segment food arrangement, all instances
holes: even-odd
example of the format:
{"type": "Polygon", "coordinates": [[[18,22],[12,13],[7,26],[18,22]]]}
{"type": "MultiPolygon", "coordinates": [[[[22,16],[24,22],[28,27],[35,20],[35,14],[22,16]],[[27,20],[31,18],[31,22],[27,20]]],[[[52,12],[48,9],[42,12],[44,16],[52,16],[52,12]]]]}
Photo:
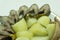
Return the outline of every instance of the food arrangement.
{"type": "Polygon", "coordinates": [[[48,4],[44,4],[41,8],[37,8],[39,7],[35,4],[33,4],[29,9],[28,7],[24,5],[20,7],[18,11],[14,10],[11,10],[9,16],[0,16],[0,40],[60,40],[60,22],[55,16],[54,21],[51,20],[49,16],[51,12],[50,7],[48,4]]]}

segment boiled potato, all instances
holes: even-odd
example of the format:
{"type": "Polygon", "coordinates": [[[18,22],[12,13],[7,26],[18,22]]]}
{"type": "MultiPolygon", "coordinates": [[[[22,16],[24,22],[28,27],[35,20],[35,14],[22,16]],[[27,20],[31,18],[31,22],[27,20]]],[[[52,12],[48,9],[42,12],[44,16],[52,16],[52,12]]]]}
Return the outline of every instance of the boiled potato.
{"type": "Polygon", "coordinates": [[[55,24],[48,24],[47,26],[48,36],[51,38],[53,35],[55,31],[55,27],[56,29],[55,24]]]}
{"type": "Polygon", "coordinates": [[[37,20],[36,18],[29,18],[28,20],[27,18],[27,23],[28,27],[31,27],[35,22],[36,24],[37,20]]]}
{"type": "Polygon", "coordinates": [[[16,32],[24,31],[27,30],[27,25],[25,20],[23,19],[25,18],[22,19],[18,22],[12,26],[13,30],[16,32]]]}
{"type": "Polygon", "coordinates": [[[21,32],[17,32],[16,35],[18,37],[23,37],[32,38],[33,37],[33,33],[29,31],[23,31],[21,32]]]}
{"type": "Polygon", "coordinates": [[[42,37],[34,37],[30,40],[49,40],[49,37],[48,36],[44,37],[46,36],[42,37]]]}
{"type": "Polygon", "coordinates": [[[37,22],[38,23],[44,26],[45,26],[50,23],[50,18],[47,16],[43,16],[39,18],[37,22]]]}
{"type": "Polygon", "coordinates": [[[20,37],[16,38],[16,40],[29,40],[29,38],[23,37],[20,37]]]}
{"type": "Polygon", "coordinates": [[[43,36],[47,35],[47,30],[42,26],[38,23],[37,23],[33,25],[32,26],[29,30],[36,35],[43,36]]]}

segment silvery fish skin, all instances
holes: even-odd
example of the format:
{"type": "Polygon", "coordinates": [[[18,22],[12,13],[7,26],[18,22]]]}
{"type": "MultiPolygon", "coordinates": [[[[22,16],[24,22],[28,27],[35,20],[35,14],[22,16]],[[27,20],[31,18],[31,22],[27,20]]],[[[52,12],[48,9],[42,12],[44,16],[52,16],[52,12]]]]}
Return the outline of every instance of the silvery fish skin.
{"type": "Polygon", "coordinates": [[[9,16],[12,22],[15,23],[19,20],[18,14],[16,10],[10,10],[10,15],[9,16]]]}
{"type": "Polygon", "coordinates": [[[57,18],[57,17],[54,18],[56,25],[56,29],[54,34],[51,40],[59,40],[60,36],[60,20],[58,19],[57,18]]]}
{"type": "Polygon", "coordinates": [[[1,23],[5,29],[5,31],[9,32],[14,33],[14,32],[11,26],[13,23],[9,18],[8,16],[2,16],[1,21],[1,23]]]}
{"type": "Polygon", "coordinates": [[[1,36],[0,34],[0,40],[1,40],[7,36],[1,36]]]}
{"type": "Polygon", "coordinates": [[[44,4],[39,10],[38,12],[39,16],[48,15],[46,16],[50,15],[51,10],[50,12],[50,6],[48,4],[44,4]]]}
{"type": "Polygon", "coordinates": [[[34,17],[38,12],[38,6],[35,4],[31,4],[33,5],[29,8],[27,13],[31,16],[34,17]]]}
{"type": "Polygon", "coordinates": [[[18,11],[18,13],[19,19],[23,18],[27,13],[28,9],[28,7],[24,5],[20,7],[18,11]]]}

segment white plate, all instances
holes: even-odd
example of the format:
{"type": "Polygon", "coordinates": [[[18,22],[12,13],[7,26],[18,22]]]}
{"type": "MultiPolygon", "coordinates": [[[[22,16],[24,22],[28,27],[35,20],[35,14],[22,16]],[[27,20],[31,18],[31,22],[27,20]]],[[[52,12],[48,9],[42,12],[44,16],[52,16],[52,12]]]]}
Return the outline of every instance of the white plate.
{"type": "Polygon", "coordinates": [[[51,14],[49,16],[52,21],[54,21],[54,17],[56,17],[60,22],[60,17],[58,16],[53,12],[51,12],[51,14]]]}

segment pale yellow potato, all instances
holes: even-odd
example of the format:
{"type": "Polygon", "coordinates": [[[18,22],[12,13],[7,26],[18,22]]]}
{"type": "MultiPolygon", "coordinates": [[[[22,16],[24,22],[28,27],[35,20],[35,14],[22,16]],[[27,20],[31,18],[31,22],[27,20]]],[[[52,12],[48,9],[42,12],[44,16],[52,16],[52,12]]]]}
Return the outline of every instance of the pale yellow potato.
{"type": "Polygon", "coordinates": [[[47,36],[43,36],[45,37],[34,37],[30,40],[49,40],[49,37],[47,36]]]}
{"type": "Polygon", "coordinates": [[[48,24],[47,26],[48,36],[51,38],[53,35],[55,31],[56,27],[56,25],[54,24],[48,24]]]}
{"type": "Polygon", "coordinates": [[[50,23],[50,18],[47,16],[43,16],[39,18],[37,22],[38,23],[44,26],[45,26],[50,23]]]}
{"type": "Polygon", "coordinates": [[[20,37],[16,38],[16,40],[29,40],[29,38],[23,37],[20,37]]]}
{"type": "Polygon", "coordinates": [[[30,27],[37,22],[37,19],[35,18],[31,18],[27,19],[27,21],[28,29],[30,27]]]}
{"type": "Polygon", "coordinates": [[[29,31],[23,31],[21,32],[17,32],[16,35],[18,37],[23,37],[32,38],[33,37],[33,33],[29,31]]]}
{"type": "Polygon", "coordinates": [[[21,20],[12,26],[13,30],[16,32],[24,31],[27,30],[27,25],[25,20],[24,19],[23,17],[21,20]]]}
{"type": "Polygon", "coordinates": [[[35,34],[33,35],[44,36],[48,34],[46,29],[38,23],[37,23],[33,25],[32,25],[30,29],[28,30],[31,31],[33,33],[35,34]]]}

